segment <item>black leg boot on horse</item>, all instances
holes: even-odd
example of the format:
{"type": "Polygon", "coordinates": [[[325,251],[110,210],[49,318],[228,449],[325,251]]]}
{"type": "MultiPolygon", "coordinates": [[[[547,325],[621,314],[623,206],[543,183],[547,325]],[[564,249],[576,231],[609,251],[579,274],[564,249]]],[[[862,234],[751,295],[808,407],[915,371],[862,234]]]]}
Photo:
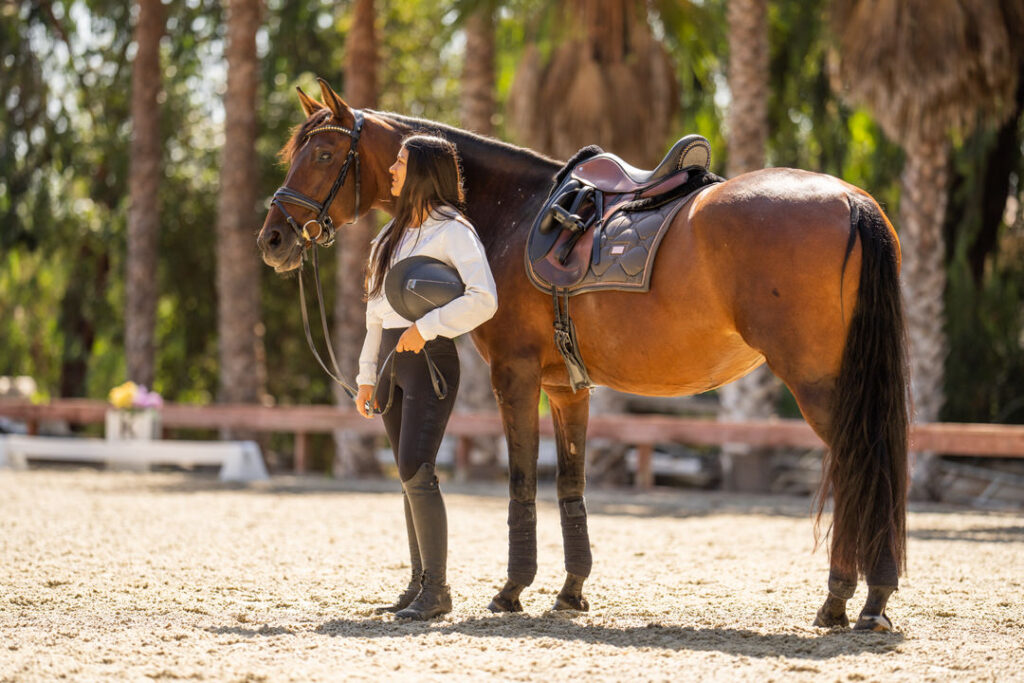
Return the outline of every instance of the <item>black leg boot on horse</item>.
{"type": "MultiPolygon", "coordinates": [[[[889,596],[898,589],[898,567],[890,552],[883,551],[873,570],[867,574],[868,593],[865,603],[854,626],[854,630],[866,631],[887,632],[893,630],[892,622],[884,612],[889,596]]],[[[846,602],[853,597],[857,587],[857,581],[843,575],[841,570],[834,566],[829,575],[828,588],[829,594],[816,616],[813,625],[827,628],[838,627],[845,628],[850,626],[846,610],[846,602]]]]}
{"type": "Polygon", "coordinates": [[[575,392],[565,387],[544,386],[551,405],[556,437],[557,457],[556,481],[563,540],[564,562],[566,577],[564,584],[555,601],[554,610],[589,611],[589,604],[582,592],[584,582],[591,572],[592,560],[584,495],[585,483],[584,464],[590,393],[584,390],[575,392]]]}
{"type": "Polygon", "coordinates": [[[423,571],[421,558],[417,540],[415,527],[408,496],[403,490],[403,503],[410,554],[411,570],[410,582],[405,590],[392,605],[375,608],[375,613],[395,613],[409,606],[419,594],[422,586],[422,577],[423,571]]]}
{"type": "Polygon", "coordinates": [[[510,499],[507,518],[509,546],[506,584],[494,597],[488,607],[493,612],[522,612],[523,608],[520,598],[522,591],[533,582],[537,572],[536,498],[539,433],[538,403],[540,394],[539,369],[533,362],[519,361],[506,364],[492,363],[492,383],[502,418],[509,450],[509,483],[510,499]]]}
{"type": "Polygon", "coordinates": [[[447,523],[446,510],[432,463],[424,463],[412,478],[402,483],[409,503],[423,566],[422,588],[414,601],[405,608],[396,613],[396,618],[427,620],[453,611],[450,589],[446,582],[447,548],[447,523]]]}

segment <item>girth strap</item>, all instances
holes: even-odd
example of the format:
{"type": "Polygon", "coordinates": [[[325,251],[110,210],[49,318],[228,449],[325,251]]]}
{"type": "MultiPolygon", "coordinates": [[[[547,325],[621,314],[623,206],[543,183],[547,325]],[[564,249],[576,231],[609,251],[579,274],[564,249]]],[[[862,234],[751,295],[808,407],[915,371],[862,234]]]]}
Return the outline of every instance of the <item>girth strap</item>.
{"type": "Polygon", "coordinates": [[[596,386],[590,378],[580,352],[574,324],[569,313],[569,290],[552,287],[554,310],[554,339],[556,347],[563,358],[569,375],[570,385],[574,393],[581,388],[591,389],[596,386]]]}

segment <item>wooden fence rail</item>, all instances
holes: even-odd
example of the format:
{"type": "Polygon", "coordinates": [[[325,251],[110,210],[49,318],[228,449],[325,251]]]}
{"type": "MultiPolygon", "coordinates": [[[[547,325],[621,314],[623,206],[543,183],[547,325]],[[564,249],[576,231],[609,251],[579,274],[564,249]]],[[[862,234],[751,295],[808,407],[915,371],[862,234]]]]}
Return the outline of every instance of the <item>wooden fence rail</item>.
{"type": "MultiPolygon", "coordinates": [[[[636,415],[602,415],[590,417],[588,437],[604,438],[636,446],[638,451],[637,486],[652,485],[651,461],[654,444],[674,442],[695,445],[718,445],[733,443],[764,447],[824,448],[824,444],[803,420],[784,419],[738,422],[722,422],[700,418],[636,415]]],[[[296,470],[303,471],[306,460],[308,434],[344,430],[371,435],[384,435],[382,420],[366,420],[353,410],[326,405],[285,406],[219,405],[204,406],[167,404],[160,410],[163,427],[174,429],[232,429],[249,431],[294,433],[296,437],[296,470]]],[[[929,423],[913,425],[911,439],[912,450],[987,457],[1024,457],[1024,425],[929,423]]],[[[62,420],[75,424],[102,423],[109,407],[103,400],[63,399],[39,405],[18,401],[0,401],[0,415],[27,423],[33,434],[41,421],[62,420]]],[[[496,413],[457,413],[451,416],[447,433],[460,439],[460,445],[456,450],[456,467],[465,466],[466,441],[475,436],[503,436],[501,421],[496,413]]],[[[540,420],[542,436],[553,437],[551,420],[540,420]]]]}

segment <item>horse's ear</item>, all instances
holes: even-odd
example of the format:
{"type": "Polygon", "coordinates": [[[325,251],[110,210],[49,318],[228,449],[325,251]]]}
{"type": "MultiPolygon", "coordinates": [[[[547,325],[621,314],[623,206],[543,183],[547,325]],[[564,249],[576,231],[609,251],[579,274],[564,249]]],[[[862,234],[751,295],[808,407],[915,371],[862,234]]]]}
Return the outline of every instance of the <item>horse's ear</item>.
{"type": "Polygon", "coordinates": [[[351,109],[323,78],[317,78],[321,89],[321,97],[324,103],[332,112],[337,119],[342,122],[342,125],[353,125],[355,118],[351,109]]]}
{"type": "Polygon", "coordinates": [[[296,87],[300,102],[304,112],[308,117],[315,112],[324,108],[324,105],[307,95],[300,87],[296,87]]]}

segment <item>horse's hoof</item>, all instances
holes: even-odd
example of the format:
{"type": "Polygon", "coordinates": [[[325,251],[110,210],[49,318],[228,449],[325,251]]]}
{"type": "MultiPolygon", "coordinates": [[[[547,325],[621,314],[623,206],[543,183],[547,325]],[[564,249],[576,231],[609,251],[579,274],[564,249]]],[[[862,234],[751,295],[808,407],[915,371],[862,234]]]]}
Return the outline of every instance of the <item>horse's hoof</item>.
{"type": "Polygon", "coordinates": [[[555,604],[552,609],[558,611],[566,610],[567,611],[577,611],[584,612],[589,611],[589,602],[581,595],[566,595],[560,593],[556,598],[555,604]]]}
{"type": "Polygon", "coordinates": [[[813,626],[825,628],[840,627],[845,628],[849,627],[849,620],[845,612],[838,614],[830,614],[823,606],[818,612],[813,622],[813,626]]]}
{"type": "Polygon", "coordinates": [[[886,615],[865,615],[861,614],[854,627],[853,631],[888,632],[892,632],[892,624],[886,615]]]}
{"type": "Polygon", "coordinates": [[[510,599],[499,593],[492,600],[487,608],[493,613],[511,613],[523,611],[523,606],[518,598],[510,599]]]}

